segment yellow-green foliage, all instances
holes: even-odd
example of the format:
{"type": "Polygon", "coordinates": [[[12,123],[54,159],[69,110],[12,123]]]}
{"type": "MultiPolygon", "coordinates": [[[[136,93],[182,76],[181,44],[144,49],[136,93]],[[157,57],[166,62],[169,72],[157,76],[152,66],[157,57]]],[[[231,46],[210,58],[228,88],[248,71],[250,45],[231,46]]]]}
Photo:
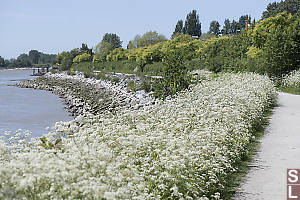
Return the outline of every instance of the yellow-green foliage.
{"type": "Polygon", "coordinates": [[[106,58],[108,54],[112,51],[113,51],[113,47],[112,44],[109,43],[104,41],[101,41],[100,43],[96,45],[95,50],[95,56],[94,54],[93,62],[102,62],[106,61],[106,58]]]}
{"type": "Polygon", "coordinates": [[[273,76],[277,76],[281,77],[283,73],[284,74],[288,73],[293,70],[297,69],[300,65],[300,41],[299,37],[300,31],[300,18],[293,19],[292,15],[285,12],[279,14],[274,17],[270,17],[266,19],[259,21],[256,25],[254,29],[249,31],[248,35],[252,42],[253,46],[248,49],[247,55],[256,61],[260,73],[264,73],[273,76]]]}
{"type": "Polygon", "coordinates": [[[248,48],[248,52],[247,50],[246,54],[248,57],[253,59],[259,57],[257,56],[261,56],[263,52],[262,50],[254,46],[251,46],[248,48]]]}
{"type": "Polygon", "coordinates": [[[142,66],[155,62],[161,62],[163,59],[164,55],[168,53],[168,51],[174,49],[174,47],[181,49],[182,49],[187,56],[187,57],[192,58],[191,59],[196,57],[195,51],[199,48],[201,47],[201,45],[202,41],[195,39],[188,35],[181,35],[169,41],[167,41],[158,43],[154,45],[150,45],[146,47],[128,50],[128,59],[135,59],[135,60],[138,64],[142,66]]]}
{"type": "Polygon", "coordinates": [[[92,62],[93,62],[97,63],[103,61],[99,58],[99,54],[95,54],[93,57],[92,62]]]}
{"type": "Polygon", "coordinates": [[[220,47],[222,47],[222,44],[228,42],[229,39],[230,41],[230,37],[226,36],[222,36],[224,37],[219,37],[217,38],[215,37],[205,41],[202,43],[201,47],[196,50],[197,57],[201,59],[203,59],[208,56],[209,56],[208,54],[213,51],[218,52],[216,51],[220,51],[220,47]]]}
{"type": "Polygon", "coordinates": [[[81,54],[75,57],[73,60],[74,63],[78,63],[86,61],[89,61],[91,59],[91,55],[86,53],[82,53],[84,54],[81,54]]]}
{"type": "Polygon", "coordinates": [[[197,50],[201,47],[203,42],[197,39],[195,39],[187,35],[183,35],[176,37],[176,38],[165,43],[163,47],[163,53],[164,55],[168,54],[168,51],[172,51],[175,49],[179,50],[181,53],[185,57],[185,61],[188,60],[192,60],[190,59],[196,58],[196,50],[197,50]]]}
{"type": "Polygon", "coordinates": [[[138,52],[142,49],[140,48],[134,48],[132,49],[126,50],[127,52],[126,56],[127,54],[127,59],[131,61],[136,61],[136,59],[138,52]]]}
{"type": "Polygon", "coordinates": [[[250,40],[245,32],[241,33],[241,34],[233,36],[225,36],[211,39],[203,42],[201,47],[196,51],[197,58],[199,59],[203,66],[201,66],[210,70],[217,72],[225,70],[226,71],[236,71],[245,70],[246,64],[242,63],[245,58],[247,57],[246,54],[250,45],[250,40]]]}
{"type": "Polygon", "coordinates": [[[158,44],[148,46],[141,48],[139,52],[137,53],[136,57],[136,61],[139,65],[143,65],[150,64],[154,62],[158,62],[161,61],[162,57],[162,52],[161,50],[164,43],[156,43],[158,44]]]}
{"type": "MultiPolygon", "coordinates": [[[[156,62],[162,62],[164,55],[169,52],[170,47],[172,50],[174,46],[177,48],[182,49],[187,56],[192,59],[196,57],[196,50],[202,46],[202,41],[195,39],[188,35],[181,35],[171,40],[160,42],[155,44],[140,48],[127,49],[127,50],[120,48],[114,50],[109,53],[106,58],[106,61],[115,61],[122,60],[126,59],[131,61],[135,61],[141,66],[145,66],[146,64],[150,64],[156,62]]],[[[93,60],[97,61],[96,55],[93,60]]]]}
{"type": "Polygon", "coordinates": [[[116,49],[115,49],[108,54],[106,58],[107,61],[117,61],[127,59],[127,54],[126,56],[127,52],[122,48],[118,48],[116,49]]]}
{"type": "Polygon", "coordinates": [[[61,53],[56,56],[56,62],[57,64],[61,64],[62,61],[64,57],[66,57],[68,53],[66,51],[62,51],[61,53]]]}
{"type": "Polygon", "coordinates": [[[268,39],[274,37],[274,34],[279,32],[283,32],[287,30],[287,26],[288,27],[293,23],[292,16],[291,14],[287,14],[286,12],[283,12],[274,17],[271,17],[264,20],[262,20],[258,23],[256,25],[254,29],[249,31],[248,34],[252,41],[254,46],[261,48],[266,43],[268,39]]]}

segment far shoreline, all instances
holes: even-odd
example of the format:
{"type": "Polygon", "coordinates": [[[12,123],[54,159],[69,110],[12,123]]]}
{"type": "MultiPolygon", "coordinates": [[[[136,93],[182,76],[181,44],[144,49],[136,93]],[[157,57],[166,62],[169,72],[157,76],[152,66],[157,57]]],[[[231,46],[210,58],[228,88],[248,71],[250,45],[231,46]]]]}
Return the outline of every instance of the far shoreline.
{"type": "Polygon", "coordinates": [[[31,70],[35,68],[33,67],[29,67],[31,68],[0,68],[0,70],[31,70]]]}

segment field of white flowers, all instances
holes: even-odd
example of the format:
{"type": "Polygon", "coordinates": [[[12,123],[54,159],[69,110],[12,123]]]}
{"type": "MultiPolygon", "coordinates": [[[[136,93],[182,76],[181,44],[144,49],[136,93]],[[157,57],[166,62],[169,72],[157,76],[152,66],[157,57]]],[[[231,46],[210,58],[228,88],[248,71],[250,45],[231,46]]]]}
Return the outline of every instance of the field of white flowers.
{"type": "Polygon", "coordinates": [[[57,129],[41,140],[36,139],[28,143],[18,135],[8,140],[4,138],[0,143],[0,199],[6,198],[45,199],[193,199],[219,199],[228,174],[235,170],[232,164],[240,158],[252,136],[251,127],[261,120],[265,109],[276,102],[276,92],[272,82],[267,77],[249,73],[244,74],[225,74],[213,80],[204,81],[179,94],[175,97],[166,100],[137,111],[125,110],[114,115],[105,115],[84,119],[79,118],[74,122],[57,123],[57,129]]]}
{"type": "Polygon", "coordinates": [[[292,87],[299,88],[300,86],[300,70],[296,71],[297,70],[293,71],[287,75],[283,77],[283,79],[282,83],[283,87],[292,87]]]}

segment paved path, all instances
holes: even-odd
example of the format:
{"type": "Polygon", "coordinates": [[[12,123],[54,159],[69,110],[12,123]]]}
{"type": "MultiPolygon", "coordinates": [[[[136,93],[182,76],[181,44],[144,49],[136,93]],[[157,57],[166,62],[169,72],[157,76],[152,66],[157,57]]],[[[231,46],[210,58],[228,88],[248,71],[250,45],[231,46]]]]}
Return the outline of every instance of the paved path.
{"type": "Polygon", "coordinates": [[[261,141],[261,146],[256,155],[250,169],[243,182],[239,191],[234,199],[239,200],[286,200],[286,172],[287,168],[300,168],[300,95],[293,95],[285,93],[279,93],[278,106],[275,108],[270,120],[270,124],[266,131],[264,136],[261,141]]]}

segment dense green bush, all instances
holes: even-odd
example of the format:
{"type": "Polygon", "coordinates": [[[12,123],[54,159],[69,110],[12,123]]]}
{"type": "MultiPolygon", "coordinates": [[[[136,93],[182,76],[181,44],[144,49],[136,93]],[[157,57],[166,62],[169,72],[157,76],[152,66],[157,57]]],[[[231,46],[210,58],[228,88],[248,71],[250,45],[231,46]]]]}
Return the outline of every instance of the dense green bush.
{"type": "Polygon", "coordinates": [[[244,32],[240,34],[232,36],[225,36],[217,38],[213,38],[204,42],[202,47],[197,50],[197,58],[198,56],[200,66],[215,72],[226,71],[242,71],[247,70],[245,66],[241,66],[241,60],[247,57],[246,53],[250,44],[250,40],[247,35],[248,34],[244,32]]]}
{"type": "Polygon", "coordinates": [[[84,53],[82,54],[81,54],[77,56],[73,59],[73,63],[78,63],[87,61],[91,61],[92,56],[90,55],[92,54],[84,53]]]}
{"type": "Polygon", "coordinates": [[[179,91],[185,89],[189,86],[191,78],[189,76],[185,62],[192,59],[194,55],[191,50],[195,47],[189,43],[177,45],[173,43],[169,43],[169,44],[165,46],[163,60],[164,67],[163,72],[163,79],[155,84],[155,91],[154,95],[157,97],[164,98],[170,95],[173,95],[179,91]]]}
{"type": "Polygon", "coordinates": [[[151,64],[146,64],[143,70],[143,73],[149,75],[155,76],[159,75],[163,75],[164,70],[164,66],[162,62],[155,62],[151,64]]]}
{"type": "Polygon", "coordinates": [[[294,20],[291,14],[286,14],[288,13],[284,12],[272,17],[262,20],[256,24],[255,28],[249,32],[249,36],[253,44],[247,53],[249,57],[257,61],[257,67],[256,71],[262,73],[272,76],[281,77],[282,75],[299,68],[300,64],[300,19],[298,18],[294,20]]]}
{"type": "Polygon", "coordinates": [[[67,70],[72,66],[74,70],[86,72],[87,73],[95,70],[105,72],[134,73],[152,75],[160,75],[164,77],[164,83],[158,81],[156,88],[160,88],[167,93],[172,94],[176,91],[187,87],[186,72],[198,69],[207,69],[214,72],[219,72],[223,71],[230,72],[250,71],[279,77],[283,74],[285,74],[300,67],[300,34],[300,19],[294,18],[290,15],[286,13],[282,13],[276,16],[259,21],[256,25],[254,25],[247,31],[243,31],[239,34],[231,36],[214,37],[204,41],[193,38],[188,35],[180,35],[171,40],[161,42],[141,48],[126,49],[120,48],[110,50],[105,59],[97,60],[97,52],[94,58],[94,62],[80,62],[87,60],[78,59],[86,55],[75,49],[69,52],[63,52],[57,56],[57,62],[60,66],[60,70],[67,70]],[[164,84],[161,86],[157,85],[164,84]]]}
{"type": "Polygon", "coordinates": [[[133,81],[129,81],[127,84],[127,88],[132,91],[135,91],[137,88],[136,83],[133,81]]]}
{"type": "Polygon", "coordinates": [[[186,68],[189,70],[187,71],[191,71],[199,69],[204,69],[204,67],[201,62],[200,59],[196,58],[194,59],[192,59],[185,62],[186,68]]]}
{"type": "Polygon", "coordinates": [[[115,49],[108,54],[106,58],[107,61],[116,61],[123,60],[127,59],[127,56],[125,50],[122,48],[118,48],[116,49],[115,49]]]}

